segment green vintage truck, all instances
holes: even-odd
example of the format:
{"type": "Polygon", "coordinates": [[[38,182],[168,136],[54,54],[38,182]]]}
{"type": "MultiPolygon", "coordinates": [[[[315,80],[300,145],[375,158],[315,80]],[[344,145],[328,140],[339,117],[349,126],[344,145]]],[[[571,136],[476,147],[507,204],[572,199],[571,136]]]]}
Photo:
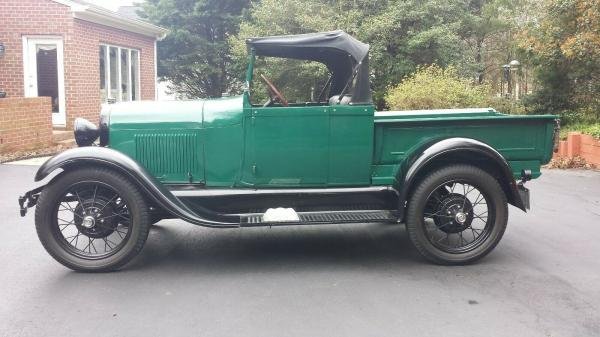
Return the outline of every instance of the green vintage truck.
{"type": "Polygon", "coordinates": [[[368,46],[341,31],[248,39],[249,63],[243,95],[218,99],[163,102],[133,102],[108,105],[100,114],[99,126],[81,119],[75,121],[74,132],[79,147],[56,155],[41,166],[34,181],[49,180],[46,184],[24,194],[19,200],[22,216],[36,204],[35,222],[39,238],[50,255],[69,268],[81,271],[109,271],[123,266],[142,249],[151,226],[162,218],[177,218],[198,225],[219,228],[286,225],[338,224],[372,222],[405,223],[410,240],[427,259],[440,264],[463,264],[475,261],[490,252],[501,239],[507,225],[508,203],[525,212],[529,207],[529,191],[522,184],[540,176],[540,166],[550,160],[559,133],[556,116],[510,116],[488,108],[426,111],[374,111],[369,84],[368,46]],[[282,91],[255,68],[256,60],[264,57],[317,62],[325,67],[329,76],[318,96],[308,101],[288,101],[282,91]],[[260,104],[253,101],[253,94],[261,78],[270,97],[260,104]]]}

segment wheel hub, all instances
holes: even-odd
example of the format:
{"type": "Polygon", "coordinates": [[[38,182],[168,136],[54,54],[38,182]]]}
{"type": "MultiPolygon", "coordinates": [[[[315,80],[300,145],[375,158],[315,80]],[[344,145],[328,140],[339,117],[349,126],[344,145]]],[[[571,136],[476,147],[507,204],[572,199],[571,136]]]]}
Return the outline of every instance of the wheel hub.
{"type": "Polygon", "coordinates": [[[465,213],[461,212],[457,212],[455,215],[455,221],[459,223],[464,224],[467,219],[467,215],[465,213]]]}
{"type": "Polygon", "coordinates": [[[92,238],[103,238],[112,234],[118,225],[119,220],[115,213],[114,208],[104,197],[96,197],[95,200],[82,200],[82,204],[78,204],[75,208],[75,224],[80,232],[85,235],[92,238]]]}
{"type": "Polygon", "coordinates": [[[449,233],[458,233],[463,231],[469,227],[473,219],[472,204],[463,194],[450,193],[442,198],[435,213],[440,215],[434,218],[434,221],[437,227],[444,232],[449,233]]]}
{"type": "Polygon", "coordinates": [[[95,225],[95,218],[92,216],[85,216],[82,221],[81,225],[84,227],[89,229],[94,227],[95,225]]]}

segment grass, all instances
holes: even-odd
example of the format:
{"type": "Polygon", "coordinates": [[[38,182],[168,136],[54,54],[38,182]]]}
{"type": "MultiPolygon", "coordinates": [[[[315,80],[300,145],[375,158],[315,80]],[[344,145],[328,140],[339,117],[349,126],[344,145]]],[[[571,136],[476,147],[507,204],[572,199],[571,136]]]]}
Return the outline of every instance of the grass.
{"type": "Polygon", "coordinates": [[[570,123],[561,127],[560,136],[562,140],[566,139],[569,132],[580,132],[586,134],[592,135],[595,139],[600,139],[600,122],[587,122],[589,123],[581,122],[577,122],[573,123],[570,123]]]}

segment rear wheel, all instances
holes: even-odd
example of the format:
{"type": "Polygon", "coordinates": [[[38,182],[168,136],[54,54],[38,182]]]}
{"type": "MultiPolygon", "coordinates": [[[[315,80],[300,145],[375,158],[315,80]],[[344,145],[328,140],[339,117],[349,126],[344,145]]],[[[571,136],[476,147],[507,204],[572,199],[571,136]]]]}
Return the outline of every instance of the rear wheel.
{"type": "Polygon", "coordinates": [[[427,177],[418,185],[410,199],[406,219],[406,226],[411,240],[420,253],[431,261],[441,264],[466,264],[477,260],[488,254],[500,241],[507,225],[508,211],[505,193],[495,178],[479,168],[467,165],[454,165],[437,170],[427,177]]]}
{"type": "Polygon", "coordinates": [[[50,255],[65,266],[78,271],[108,271],[117,269],[132,259],[142,248],[148,235],[149,221],[148,207],[138,188],[126,178],[114,171],[102,168],[86,168],[64,173],[53,180],[43,191],[37,203],[35,219],[38,236],[43,245],[50,255]]]}

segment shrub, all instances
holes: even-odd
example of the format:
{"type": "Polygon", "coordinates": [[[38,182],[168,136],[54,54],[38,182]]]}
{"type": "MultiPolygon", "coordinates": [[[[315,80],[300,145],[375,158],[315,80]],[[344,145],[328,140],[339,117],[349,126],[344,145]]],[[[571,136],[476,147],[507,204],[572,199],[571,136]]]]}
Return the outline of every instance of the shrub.
{"type": "Polygon", "coordinates": [[[597,123],[584,123],[579,122],[575,123],[572,123],[561,126],[561,139],[566,139],[569,132],[579,132],[590,135],[597,139],[600,139],[600,123],[596,122],[597,123]]]}
{"type": "Polygon", "coordinates": [[[388,106],[392,109],[404,110],[423,109],[462,108],[473,107],[480,107],[486,105],[490,88],[486,85],[474,85],[470,79],[461,78],[454,67],[449,67],[444,69],[434,64],[435,65],[423,66],[418,67],[415,73],[406,77],[398,86],[390,88],[387,93],[385,98],[388,106]]]}
{"type": "Polygon", "coordinates": [[[523,115],[527,113],[525,106],[521,102],[505,98],[499,97],[489,97],[484,104],[486,107],[490,107],[502,113],[508,114],[519,115],[523,115]]]}

